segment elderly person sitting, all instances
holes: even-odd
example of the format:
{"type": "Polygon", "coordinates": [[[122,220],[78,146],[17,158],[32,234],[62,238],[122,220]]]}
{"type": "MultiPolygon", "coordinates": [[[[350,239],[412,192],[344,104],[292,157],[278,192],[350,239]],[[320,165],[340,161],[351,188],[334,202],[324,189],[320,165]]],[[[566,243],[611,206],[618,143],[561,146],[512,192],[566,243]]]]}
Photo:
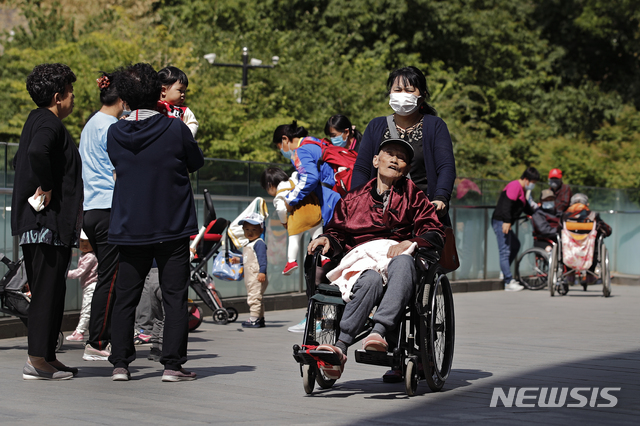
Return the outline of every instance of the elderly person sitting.
{"type": "MultiPolygon", "coordinates": [[[[341,376],[346,360],[347,349],[363,329],[373,307],[379,305],[373,318],[374,326],[372,332],[363,342],[364,350],[385,351],[389,348],[384,336],[393,330],[400,319],[413,293],[417,277],[413,257],[407,254],[415,247],[430,247],[440,250],[444,245],[444,229],[437,216],[436,210],[424,193],[410,180],[406,178],[414,152],[410,144],[403,139],[387,139],[380,144],[380,151],[373,159],[373,166],[378,170],[376,178],[349,193],[339,201],[324,234],[311,242],[308,247],[309,255],[320,247],[323,253],[336,257],[349,252],[356,247],[375,240],[392,241],[386,253],[386,258],[391,259],[383,272],[379,268],[364,270],[347,293],[348,300],[340,324],[341,333],[336,345],[320,345],[317,350],[327,350],[340,354],[342,365],[320,367],[328,378],[336,379],[341,376]]],[[[338,269],[344,267],[342,262],[338,269]]]]}

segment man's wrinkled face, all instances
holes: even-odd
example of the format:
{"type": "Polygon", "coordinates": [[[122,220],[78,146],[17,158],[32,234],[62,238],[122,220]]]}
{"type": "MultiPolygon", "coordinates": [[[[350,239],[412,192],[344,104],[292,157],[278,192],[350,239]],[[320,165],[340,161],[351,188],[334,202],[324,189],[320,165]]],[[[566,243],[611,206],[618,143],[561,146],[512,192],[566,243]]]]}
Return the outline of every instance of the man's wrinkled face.
{"type": "Polygon", "coordinates": [[[410,167],[409,160],[409,156],[406,151],[402,146],[394,144],[390,144],[384,146],[380,151],[378,155],[374,156],[373,164],[378,170],[379,175],[383,177],[389,178],[395,181],[408,173],[410,167]]]}

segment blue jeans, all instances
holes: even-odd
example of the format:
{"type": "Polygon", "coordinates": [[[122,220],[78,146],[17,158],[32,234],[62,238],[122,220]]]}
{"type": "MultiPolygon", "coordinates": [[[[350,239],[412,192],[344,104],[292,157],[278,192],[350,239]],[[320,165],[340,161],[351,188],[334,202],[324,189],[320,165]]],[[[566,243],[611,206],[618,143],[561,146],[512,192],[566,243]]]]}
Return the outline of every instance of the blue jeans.
{"type": "Polygon", "coordinates": [[[492,220],[492,226],[497,238],[498,247],[499,251],[500,267],[504,277],[505,284],[508,284],[513,278],[510,267],[511,263],[515,260],[520,247],[520,243],[512,228],[506,235],[502,231],[503,221],[492,220]]]}

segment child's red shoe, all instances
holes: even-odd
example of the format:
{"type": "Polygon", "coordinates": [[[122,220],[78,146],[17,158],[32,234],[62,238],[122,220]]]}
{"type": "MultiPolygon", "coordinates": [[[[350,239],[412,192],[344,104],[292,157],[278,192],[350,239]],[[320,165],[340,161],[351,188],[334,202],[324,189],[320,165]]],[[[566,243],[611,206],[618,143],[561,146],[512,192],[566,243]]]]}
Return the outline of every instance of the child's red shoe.
{"type": "Polygon", "coordinates": [[[297,261],[293,261],[295,262],[289,262],[286,264],[284,269],[282,273],[284,275],[289,275],[298,268],[298,264],[297,261]]]}

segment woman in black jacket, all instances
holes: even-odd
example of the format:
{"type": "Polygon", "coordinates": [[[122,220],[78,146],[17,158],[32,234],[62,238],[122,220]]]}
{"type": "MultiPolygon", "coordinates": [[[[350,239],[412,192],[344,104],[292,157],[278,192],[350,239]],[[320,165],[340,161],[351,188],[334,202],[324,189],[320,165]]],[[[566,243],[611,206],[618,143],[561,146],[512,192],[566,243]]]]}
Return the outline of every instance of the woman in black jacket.
{"type": "Polygon", "coordinates": [[[450,227],[451,223],[448,213],[450,200],[456,175],[456,170],[451,138],[447,126],[443,120],[436,116],[436,110],[427,103],[430,96],[424,74],[416,67],[410,66],[394,70],[388,77],[387,86],[391,107],[394,111],[394,115],[374,118],[367,126],[358,150],[358,157],[354,166],[351,188],[353,189],[364,184],[376,176],[376,171],[372,164],[373,157],[378,154],[380,143],[389,138],[399,138],[407,140],[415,150],[415,154],[408,177],[424,192],[436,208],[440,221],[445,225],[450,227]]]}
{"type": "Polygon", "coordinates": [[[127,117],[110,126],[107,135],[107,149],[116,173],[109,231],[109,243],[118,245],[120,256],[119,272],[116,282],[116,296],[112,317],[112,353],[108,360],[114,365],[112,379],[118,381],[129,380],[128,365],[136,358],[133,341],[135,309],[140,299],[145,279],[155,259],[157,263],[165,313],[164,341],[161,362],[165,368],[162,381],[194,380],[196,375],[181,368],[187,359],[188,318],[187,297],[189,274],[189,236],[198,232],[194,200],[188,173],[196,171],[204,164],[203,155],[187,126],[179,119],[166,117],[154,110],[161,91],[161,85],[157,73],[149,64],[139,63],[118,72],[115,81],[117,91],[133,112],[127,117]]]}
{"type": "Polygon", "coordinates": [[[43,64],[35,67],[27,78],[27,90],[38,107],[29,114],[20,138],[20,144],[14,160],[15,180],[12,198],[12,235],[19,236],[32,297],[29,309],[28,332],[28,359],[23,369],[23,378],[58,380],[71,378],[79,370],[67,367],[56,359],[55,350],[63,316],[66,287],[66,275],[71,255],[71,248],[77,244],[81,226],[82,192],[81,159],[77,148],[69,133],[61,121],[72,112],[74,104],[73,83],[77,78],[68,66],[61,64],[43,64]]]}

